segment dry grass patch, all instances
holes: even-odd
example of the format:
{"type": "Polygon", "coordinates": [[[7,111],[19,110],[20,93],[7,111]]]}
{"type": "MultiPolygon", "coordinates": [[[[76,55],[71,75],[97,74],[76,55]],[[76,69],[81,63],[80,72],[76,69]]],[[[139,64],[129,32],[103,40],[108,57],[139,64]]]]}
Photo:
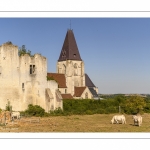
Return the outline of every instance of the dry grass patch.
{"type": "MultiPolygon", "coordinates": [[[[111,120],[114,114],[97,114],[93,115],[82,115],[62,116],[58,116],[44,117],[40,118],[40,122],[31,122],[29,121],[31,118],[25,118],[25,120],[29,120],[28,121],[19,121],[13,124],[9,124],[5,126],[0,126],[0,132],[150,132],[150,114],[143,114],[142,117],[143,117],[143,121],[142,126],[138,127],[139,126],[133,126],[133,124],[132,115],[125,115],[127,124],[111,124],[110,120],[111,120]]],[[[38,119],[33,117],[32,118],[33,119],[38,119]]]]}

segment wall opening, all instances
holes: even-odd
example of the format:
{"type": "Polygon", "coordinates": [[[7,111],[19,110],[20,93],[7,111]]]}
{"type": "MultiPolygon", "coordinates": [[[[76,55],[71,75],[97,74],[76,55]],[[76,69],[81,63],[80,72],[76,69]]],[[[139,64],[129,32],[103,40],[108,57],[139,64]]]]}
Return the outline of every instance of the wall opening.
{"type": "Polygon", "coordinates": [[[36,69],[35,65],[30,65],[30,74],[35,74],[36,69]]]}
{"type": "Polygon", "coordinates": [[[2,73],[2,67],[0,65],[0,76],[2,73]]]}
{"type": "Polygon", "coordinates": [[[24,83],[22,83],[22,89],[24,92],[25,88],[24,83]]]}
{"type": "Polygon", "coordinates": [[[85,99],[88,99],[88,93],[86,91],[85,95],[85,99]]]}

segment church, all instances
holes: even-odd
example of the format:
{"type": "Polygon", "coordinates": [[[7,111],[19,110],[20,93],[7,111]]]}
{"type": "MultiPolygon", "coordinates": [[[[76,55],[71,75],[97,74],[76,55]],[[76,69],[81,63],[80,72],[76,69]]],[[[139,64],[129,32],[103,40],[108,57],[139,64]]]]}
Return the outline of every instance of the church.
{"type": "Polygon", "coordinates": [[[94,84],[86,73],[85,72],[83,59],[82,61],[78,48],[73,31],[74,30],[69,29],[66,34],[64,42],[61,50],[60,55],[57,62],[57,73],[48,73],[48,76],[54,78],[58,83],[58,87],[63,99],[97,99],[98,97],[98,89],[94,84]]]}
{"type": "Polygon", "coordinates": [[[29,104],[38,105],[45,109],[46,112],[59,108],[63,109],[63,99],[98,99],[98,88],[94,84],[89,77],[84,71],[84,63],[80,55],[74,35],[73,30],[69,29],[66,34],[66,35],[57,63],[57,69],[56,73],[47,72],[47,59],[51,59],[45,57],[40,54],[35,54],[31,57],[28,53],[20,56],[18,54],[18,47],[11,42],[6,42],[0,46],[0,85],[1,83],[0,90],[0,108],[5,109],[9,101],[13,111],[23,111],[27,108],[29,104]]]}

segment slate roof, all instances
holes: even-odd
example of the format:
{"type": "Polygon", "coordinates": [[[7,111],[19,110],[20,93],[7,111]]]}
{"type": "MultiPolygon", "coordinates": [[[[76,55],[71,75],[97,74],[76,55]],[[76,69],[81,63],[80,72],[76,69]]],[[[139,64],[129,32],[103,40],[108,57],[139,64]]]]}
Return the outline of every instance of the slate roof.
{"type": "Polygon", "coordinates": [[[81,57],[80,56],[80,55],[76,42],[74,35],[73,30],[71,30],[69,29],[66,34],[66,35],[61,51],[58,61],[73,60],[77,60],[82,61],[81,57]]]}
{"type": "Polygon", "coordinates": [[[61,94],[62,98],[65,99],[73,99],[72,95],[70,94],[61,94]]]}
{"type": "Polygon", "coordinates": [[[49,77],[53,77],[55,81],[56,80],[58,84],[59,89],[60,88],[67,88],[66,83],[66,79],[64,74],[52,73],[47,73],[48,78],[49,77]]]}
{"type": "Polygon", "coordinates": [[[96,87],[87,74],[85,74],[85,86],[90,87],[96,87]]]}
{"type": "Polygon", "coordinates": [[[94,88],[89,88],[90,92],[92,93],[93,97],[98,97],[98,95],[96,91],[97,90],[92,89],[94,88]]]}
{"type": "Polygon", "coordinates": [[[76,97],[80,97],[86,88],[87,87],[74,87],[74,96],[76,97]]]}

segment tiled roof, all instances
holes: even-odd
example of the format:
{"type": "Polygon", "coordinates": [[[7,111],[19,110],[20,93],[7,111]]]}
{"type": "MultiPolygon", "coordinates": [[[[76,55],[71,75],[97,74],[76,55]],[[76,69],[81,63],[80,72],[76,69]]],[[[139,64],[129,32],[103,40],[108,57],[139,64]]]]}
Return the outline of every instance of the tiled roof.
{"type": "Polygon", "coordinates": [[[88,87],[95,87],[95,86],[87,74],[85,74],[85,85],[88,87]]]}
{"type": "Polygon", "coordinates": [[[66,35],[62,48],[58,61],[73,60],[78,60],[82,61],[81,57],[80,56],[80,55],[76,42],[74,35],[73,30],[68,30],[66,34],[66,35]]]}
{"type": "Polygon", "coordinates": [[[86,88],[87,87],[74,87],[74,96],[76,97],[80,97],[86,88]]]}
{"type": "Polygon", "coordinates": [[[70,94],[61,94],[62,98],[65,99],[73,99],[72,95],[70,94]]]}
{"type": "Polygon", "coordinates": [[[56,80],[58,84],[58,87],[61,88],[67,88],[66,83],[66,79],[64,74],[52,73],[47,73],[47,76],[50,77],[54,78],[54,80],[56,80]]]}

